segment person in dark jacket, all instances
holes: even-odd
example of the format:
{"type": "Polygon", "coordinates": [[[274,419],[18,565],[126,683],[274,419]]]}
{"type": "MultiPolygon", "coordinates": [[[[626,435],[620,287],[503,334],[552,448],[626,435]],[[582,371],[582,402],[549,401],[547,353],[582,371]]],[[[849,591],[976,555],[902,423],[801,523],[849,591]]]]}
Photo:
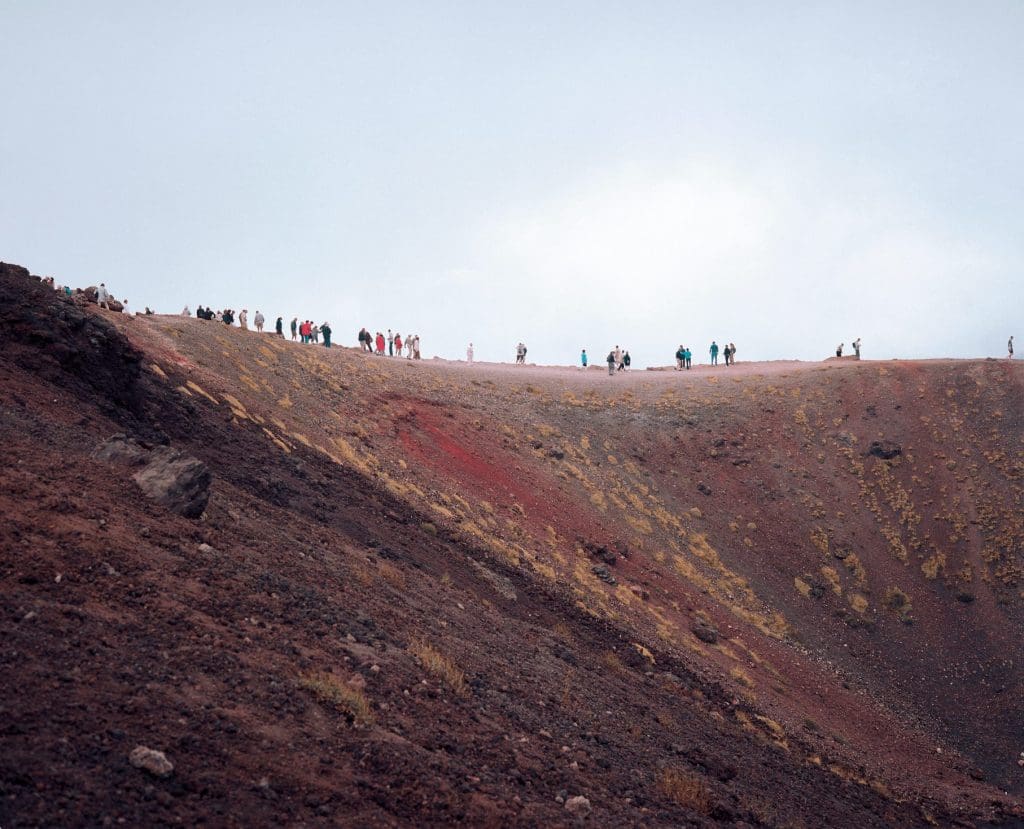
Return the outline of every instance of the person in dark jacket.
{"type": "Polygon", "coordinates": [[[331,346],[331,329],[328,323],[324,322],[320,327],[320,333],[323,337],[325,347],[330,348],[331,346]]]}

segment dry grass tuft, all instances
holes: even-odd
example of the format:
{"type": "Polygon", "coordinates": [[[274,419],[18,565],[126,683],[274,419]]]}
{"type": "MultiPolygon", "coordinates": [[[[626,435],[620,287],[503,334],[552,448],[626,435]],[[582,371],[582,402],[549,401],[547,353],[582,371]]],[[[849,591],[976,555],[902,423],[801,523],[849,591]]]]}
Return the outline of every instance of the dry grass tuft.
{"type": "Polygon", "coordinates": [[[709,815],[712,809],[712,801],[710,791],[702,779],[675,768],[667,768],[662,772],[657,781],[658,789],[667,797],[681,807],[703,815],[709,815]]]}
{"type": "Polygon", "coordinates": [[[464,673],[455,663],[452,659],[439,652],[428,643],[419,639],[412,641],[408,647],[408,651],[419,660],[422,665],[428,672],[445,682],[457,695],[465,695],[469,692],[464,673]]]}
{"type": "Polygon", "coordinates": [[[372,724],[373,718],[371,703],[362,691],[345,684],[332,674],[324,673],[302,674],[299,679],[299,686],[312,692],[320,701],[331,704],[341,711],[353,722],[364,725],[372,724]]]}

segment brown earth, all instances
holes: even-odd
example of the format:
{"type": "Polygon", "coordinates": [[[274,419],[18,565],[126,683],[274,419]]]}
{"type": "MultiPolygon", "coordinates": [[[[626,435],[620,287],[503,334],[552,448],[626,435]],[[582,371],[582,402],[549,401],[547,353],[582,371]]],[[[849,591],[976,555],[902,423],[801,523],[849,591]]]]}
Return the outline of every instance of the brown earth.
{"type": "Polygon", "coordinates": [[[1006,361],[776,363],[607,376],[604,370],[408,361],[292,343],[216,323],[175,317],[126,317],[60,298],[21,269],[0,265],[0,452],[0,682],[0,826],[190,825],[779,826],[1024,826],[1022,623],[1024,368],[1006,361]],[[144,452],[163,444],[204,461],[214,475],[203,518],[183,518],[143,497],[128,463],[90,457],[115,432],[135,437],[144,452]],[[131,765],[128,755],[140,744],[166,753],[175,770],[164,778],[131,765]]]}

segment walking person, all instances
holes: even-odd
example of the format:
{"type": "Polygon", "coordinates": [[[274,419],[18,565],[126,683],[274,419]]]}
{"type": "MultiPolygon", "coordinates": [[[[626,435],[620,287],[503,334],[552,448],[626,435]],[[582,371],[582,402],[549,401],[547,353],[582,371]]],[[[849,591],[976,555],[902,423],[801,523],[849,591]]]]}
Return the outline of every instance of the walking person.
{"type": "Polygon", "coordinates": [[[623,356],[623,361],[622,366],[625,370],[629,370],[631,363],[631,357],[627,348],[623,356]]]}
{"type": "Polygon", "coordinates": [[[254,322],[257,332],[262,333],[265,321],[265,319],[261,312],[258,309],[254,318],[254,322]]]}
{"type": "Polygon", "coordinates": [[[614,350],[611,350],[607,357],[608,372],[610,376],[614,376],[616,369],[616,361],[615,354],[614,350]]]}
{"type": "Polygon", "coordinates": [[[730,342],[728,348],[729,346],[729,356],[730,364],[733,365],[735,364],[735,359],[736,347],[734,343],[730,342]]]}
{"type": "Polygon", "coordinates": [[[375,339],[376,349],[376,354],[379,356],[383,356],[384,353],[385,341],[384,335],[378,331],[376,335],[376,341],[375,339]]]}
{"type": "Polygon", "coordinates": [[[104,283],[101,282],[97,289],[97,305],[106,309],[106,310],[110,310],[109,304],[111,296],[104,283]]]}
{"type": "Polygon", "coordinates": [[[675,370],[679,371],[683,369],[685,364],[685,351],[683,346],[679,345],[677,350],[675,354],[676,364],[675,370]]]}
{"type": "Polygon", "coordinates": [[[421,360],[420,343],[420,338],[418,334],[415,334],[413,338],[413,355],[415,360],[421,360]]]}
{"type": "Polygon", "coordinates": [[[397,357],[401,357],[402,355],[403,342],[399,333],[396,331],[394,339],[394,345],[397,357]]]}
{"type": "Polygon", "coordinates": [[[297,321],[297,317],[294,317],[290,324],[291,336],[292,341],[297,341],[297,328],[298,324],[297,321]]]}
{"type": "Polygon", "coordinates": [[[280,315],[276,320],[275,325],[275,332],[277,336],[283,338],[283,319],[280,315]]]}
{"type": "Polygon", "coordinates": [[[248,323],[247,309],[243,309],[240,313],[238,318],[240,327],[244,330],[248,330],[247,321],[248,323]]]}

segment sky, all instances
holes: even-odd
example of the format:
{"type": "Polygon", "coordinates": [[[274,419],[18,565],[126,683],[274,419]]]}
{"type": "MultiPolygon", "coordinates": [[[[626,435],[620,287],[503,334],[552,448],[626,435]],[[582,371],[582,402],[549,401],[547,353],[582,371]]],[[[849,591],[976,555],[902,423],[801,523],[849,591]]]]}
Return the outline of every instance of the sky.
{"type": "Polygon", "coordinates": [[[103,282],[134,308],[173,314],[200,304],[331,323],[336,341],[354,345],[359,327],[420,334],[423,357],[463,358],[471,340],[478,360],[511,361],[521,340],[532,363],[570,364],[584,347],[598,363],[615,344],[629,349],[637,366],[669,364],[679,344],[704,361],[711,341],[736,343],[738,360],[821,359],[860,336],[865,359],[1003,356],[1008,335],[1024,333],[1024,3],[1016,2],[459,2],[207,2],[1,0],[0,259],[78,287],[103,282]]]}

